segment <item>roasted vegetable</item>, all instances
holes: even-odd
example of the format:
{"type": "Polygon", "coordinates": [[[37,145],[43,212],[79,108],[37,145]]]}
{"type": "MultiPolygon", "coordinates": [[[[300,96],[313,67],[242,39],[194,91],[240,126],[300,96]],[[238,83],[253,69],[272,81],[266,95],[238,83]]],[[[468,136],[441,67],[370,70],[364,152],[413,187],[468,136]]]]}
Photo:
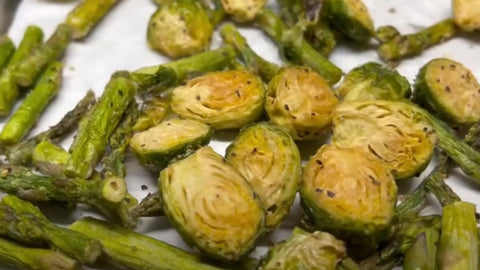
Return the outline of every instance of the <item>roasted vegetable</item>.
{"type": "Polygon", "coordinates": [[[163,209],[163,205],[159,192],[154,192],[156,193],[149,193],[146,197],[142,199],[140,203],[131,210],[131,215],[134,217],[144,217],[159,216],[163,216],[164,214],[163,209]]]}
{"type": "Polygon", "coordinates": [[[61,147],[54,144],[48,141],[41,141],[35,148],[32,154],[33,163],[38,170],[44,174],[52,176],[63,177],[64,173],[65,166],[68,161],[70,157],[69,153],[61,147]]]}
{"type": "Polygon", "coordinates": [[[335,91],[340,98],[344,101],[364,100],[373,99],[396,100],[409,97],[411,93],[411,88],[407,79],[401,75],[395,70],[386,67],[374,62],[369,62],[353,69],[345,76],[340,86],[335,91]]]}
{"type": "Polygon", "coordinates": [[[464,31],[471,31],[480,30],[480,2],[473,0],[452,0],[453,11],[453,15],[455,23],[464,31]]]}
{"type": "Polygon", "coordinates": [[[137,132],[146,130],[161,123],[166,117],[170,111],[170,101],[168,97],[150,95],[144,102],[142,106],[141,112],[133,127],[133,131],[137,132]]]}
{"type": "Polygon", "coordinates": [[[419,233],[416,238],[412,244],[408,249],[405,254],[403,262],[403,269],[406,270],[437,270],[436,257],[438,244],[440,237],[439,231],[433,228],[425,228],[424,231],[419,233]]]}
{"type": "Polygon", "coordinates": [[[421,172],[427,165],[431,159],[436,141],[436,136],[430,122],[426,120],[423,113],[418,111],[407,103],[402,102],[379,100],[366,100],[341,103],[336,109],[333,117],[334,127],[332,142],[341,147],[361,147],[374,158],[387,165],[396,179],[408,178],[421,172]]]}
{"type": "Polygon", "coordinates": [[[1,36],[0,37],[0,75],[2,72],[4,67],[8,64],[10,59],[12,55],[15,51],[15,46],[13,42],[8,36],[4,35],[3,35],[1,36]]]}
{"type": "Polygon", "coordinates": [[[267,0],[220,0],[223,8],[225,12],[232,17],[235,21],[240,22],[245,22],[250,21],[254,19],[258,11],[263,8],[263,7],[267,2],[267,0]]]}
{"type": "Polygon", "coordinates": [[[305,232],[299,229],[295,228],[293,232],[293,236],[287,240],[277,243],[271,247],[267,255],[262,261],[259,270],[272,270],[281,269],[286,270],[309,269],[316,269],[335,270],[340,260],[346,256],[346,248],[344,243],[328,233],[319,231],[311,233],[305,232]]]}
{"type": "Polygon", "coordinates": [[[113,6],[118,0],[103,0],[99,1],[95,0],[82,0],[82,2],[77,5],[74,10],[69,13],[66,18],[65,23],[71,27],[72,31],[72,39],[79,39],[83,38],[88,35],[91,30],[105,15],[113,6]]]}
{"type": "Polygon", "coordinates": [[[332,113],[338,101],[328,83],[313,70],[306,67],[293,66],[284,68],[271,80],[268,87],[265,108],[270,118],[272,123],[285,127],[290,133],[295,140],[317,139],[329,131],[332,123],[332,113]]]}
{"type": "Polygon", "coordinates": [[[365,42],[375,34],[374,25],[367,8],[361,0],[325,0],[325,15],[333,26],[334,26],[341,32],[348,37],[356,41],[365,42]]]}
{"type": "Polygon", "coordinates": [[[288,213],[295,198],[300,178],[301,163],[299,151],[295,143],[287,131],[273,125],[265,123],[258,123],[242,130],[238,136],[226,150],[226,158],[247,180],[258,195],[266,212],[266,219],[265,224],[268,229],[272,229],[279,225],[288,213]]]}
{"type": "Polygon", "coordinates": [[[213,32],[213,26],[207,13],[200,2],[195,0],[179,0],[177,1],[171,1],[161,5],[157,11],[152,15],[149,22],[147,35],[148,43],[152,49],[159,51],[173,58],[177,58],[194,54],[208,49],[213,32]]]}
{"type": "Polygon", "coordinates": [[[387,166],[372,157],[360,148],[344,148],[332,145],[323,145],[315,155],[311,157],[304,169],[300,192],[302,200],[302,205],[308,215],[313,219],[315,228],[332,232],[338,237],[344,240],[370,249],[385,237],[393,219],[395,212],[397,189],[394,179],[387,166]]]}
{"type": "Polygon", "coordinates": [[[257,194],[253,190],[244,178],[219,155],[214,152],[211,147],[203,147],[188,157],[169,166],[160,173],[159,187],[165,213],[172,225],[178,230],[184,241],[204,254],[219,259],[229,261],[237,261],[245,256],[254,246],[255,242],[264,230],[264,212],[257,194]]]}
{"type": "Polygon", "coordinates": [[[197,120],[204,123],[211,125],[214,130],[235,129],[240,128],[256,120],[262,112],[265,95],[264,87],[260,79],[249,71],[243,71],[232,70],[226,71],[213,72],[187,81],[186,85],[175,88],[173,92],[171,107],[174,112],[183,117],[197,120]]]}
{"type": "Polygon", "coordinates": [[[184,119],[169,119],[145,131],[134,134],[130,142],[130,147],[142,164],[153,169],[162,169],[167,165],[170,160],[180,154],[184,153],[188,150],[191,150],[207,144],[210,140],[212,133],[211,128],[207,125],[194,120],[184,119]]]}
{"type": "Polygon", "coordinates": [[[430,61],[422,67],[417,77],[415,85],[415,100],[421,104],[425,104],[443,119],[458,124],[472,124],[480,120],[480,85],[471,71],[460,63],[455,61],[443,58],[438,58],[430,61]]]}

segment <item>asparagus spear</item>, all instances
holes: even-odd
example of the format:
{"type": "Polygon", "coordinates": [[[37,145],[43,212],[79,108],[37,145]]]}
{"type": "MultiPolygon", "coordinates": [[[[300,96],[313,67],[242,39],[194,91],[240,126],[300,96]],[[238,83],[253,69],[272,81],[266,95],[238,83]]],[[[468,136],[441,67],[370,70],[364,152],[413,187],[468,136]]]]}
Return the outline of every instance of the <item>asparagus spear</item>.
{"type": "Polygon", "coordinates": [[[11,145],[19,142],[28,132],[34,124],[41,113],[56,94],[62,81],[62,64],[59,62],[54,62],[48,67],[40,78],[35,87],[17,110],[5,125],[0,135],[0,143],[6,145],[11,145]]]}
{"type": "Polygon", "coordinates": [[[91,30],[105,15],[113,6],[118,0],[84,0],[76,6],[67,16],[65,23],[72,28],[72,39],[79,39],[83,38],[88,35],[91,30]]]}
{"type": "Polygon", "coordinates": [[[8,36],[4,35],[0,36],[0,74],[3,69],[8,63],[12,54],[13,54],[15,50],[15,46],[13,42],[8,36]]]}
{"type": "Polygon", "coordinates": [[[113,262],[122,266],[128,267],[130,269],[138,269],[161,270],[165,269],[176,270],[190,270],[225,269],[206,264],[197,256],[157,240],[120,227],[90,218],[86,218],[72,224],[70,228],[100,241],[104,249],[104,251],[113,262]]]}
{"type": "Polygon", "coordinates": [[[57,142],[66,134],[76,128],[78,123],[83,116],[88,112],[95,102],[95,96],[93,91],[88,91],[84,98],[80,101],[78,103],[73,110],[69,111],[59,122],[45,131],[40,133],[35,136],[8,149],[7,153],[7,158],[10,164],[17,165],[25,165],[31,162],[33,150],[42,140],[49,140],[53,142],[57,142]]]}
{"type": "Polygon", "coordinates": [[[21,269],[34,270],[80,270],[81,268],[78,262],[60,253],[46,249],[30,248],[21,246],[13,242],[0,238],[0,262],[17,267],[21,269]]]}
{"type": "Polygon", "coordinates": [[[465,202],[455,202],[449,205],[448,205],[443,208],[441,241],[439,249],[438,258],[439,269],[446,269],[450,270],[463,269],[479,269],[479,260],[478,237],[475,210],[475,205],[465,202]]]}
{"type": "Polygon", "coordinates": [[[426,228],[423,232],[419,233],[410,248],[406,251],[403,263],[403,270],[436,270],[436,262],[437,244],[439,240],[440,236],[439,231],[431,228],[426,228]]]}
{"type": "Polygon", "coordinates": [[[315,70],[326,80],[331,84],[334,84],[339,81],[342,75],[342,70],[329,61],[311,47],[311,45],[303,39],[301,27],[294,27],[288,30],[280,19],[270,9],[262,9],[257,15],[256,21],[265,32],[281,47],[282,55],[286,60],[296,64],[303,64],[311,67],[315,70]]]}
{"type": "Polygon", "coordinates": [[[38,76],[48,65],[62,56],[66,49],[66,48],[70,41],[71,37],[71,29],[68,25],[60,24],[50,38],[43,44],[31,52],[30,55],[18,63],[12,73],[12,75],[16,83],[21,86],[26,87],[33,85],[38,76]]]}
{"type": "Polygon", "coordinates": [[[49,141],[41,141],[35,148],[32,155],[33,163],[39,171],[46,175],[60,177],[64,177],[64,169],[67,162],[70,157],[69,153],[61,147],[52,143],[49,141]]]}
{"type": "Polygon", "coordinates": [[[28,26],[25,32],[22,40],[18,48],[13,54],[7,66],[4,71],[0,76],[0,116],[7,115],[9,114],[19,94],[19,90],[17,85],[14,81],[12,77],[12,72],[18,63],[22,61],[42,42],[43,38],[43,32],[39,27],[35,26],[28,26]]]}
{"type": "Polygon", "coordinates": [[[16,240],[27,244],[40,245],[46,243],[53,248],[60,251],[69,256],[76,259],[80,262],[89,264],[94,263],[101,253],[101,247],[100,242],[75,231],[65,228],[59,227],[49,221],[36,206],[15,196],[9,195],[2,199],[0,206],[0,234],[7,236],[16,240]]]}
{"type": "Polygon", "coordinates": [[[156,193],[149,193],[136,207],[132,209],[131,214],[132,216],[137,217],[145,217],[162,216],[164,215],[162,201],[159,192],[154,192],[156,193]]]}
{"type": "Polygon", "coordinates": [[[396,35],[391,26],[389,26],[387,31],[380,28],[376,33],[380,32],[381,40],[387,39],[387,41],[383,42],[378,49],[378,52],[381,58],[386,61],[392,61],[397,60],[421,53],[423,51],[428,48],[445,41],[453,37],[459,33],[453,19],[446,19],[416,33],[407,35],[396,35]],[[390,39],[383,37],[385,36],[385,32],[387,32],[390,39]]]}
{"type": "Polygon", "coordinates": [[[82,178],[86,178],[90,177],[97,163],[104,153],[108,139],[119,122],[128,105],[134,97],[137,89],[137,85],[127,72],[116,72],[112,77],[106,86],[105,90],[97,104],[95,104],[90,113],[80,124],[78,133],[70,149],[71,157],[68,162],[65,171],[66,176],[73,178],[77,177],[82,178]]]}

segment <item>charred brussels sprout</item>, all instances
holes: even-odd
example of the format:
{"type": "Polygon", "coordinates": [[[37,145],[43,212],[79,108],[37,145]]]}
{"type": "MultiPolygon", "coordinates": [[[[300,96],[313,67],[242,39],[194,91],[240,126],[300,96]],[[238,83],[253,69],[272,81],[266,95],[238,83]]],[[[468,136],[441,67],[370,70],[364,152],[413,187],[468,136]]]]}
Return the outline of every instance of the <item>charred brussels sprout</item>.
{"type": "Polygon", "coordinates": [[[475,0],[453,0],[453,12],[455,23],[463,30],[467,31],[471,31],[480,30],[480,2],[475,0]]]}
{"type": "Polygon", "coordinates": [[[264,213],[257,195],[243,177],[219,155],[209,147],[203,147],[192,155],[171,165],[161,172],[159,182],[160,195],[164,204],[164,211],[170,221],[177,229],[186,242],[203,253],[215,258],[228,261],[235,261],[240,259],[253,248],[256,240],[262,233],[264,229],[264,213]]]}
{"type": "Polygon", "coordinates": [[[411,88],[407,79],[394,70],[373,62],[370,62],[353,69],[345,76],[343,81],[339,88],[335,90],[343,101],[378,99],[391,100],[396,100],[409,97],[411,93],[411,88]]]}
{"type": "Polygon", "coordinates": [[[265,105],[266,110],[272,122],[287,129],[295,140],[300,140],[313,139],[317,138],[330,129],[332,120],[332,113],[338,101],[328,83],[313,70],[306,67],[288,67],[281,70],[269,83],[265,105]]]}
{"type": "Polygon", "coordinates": [[[472,123],[476,122],[480,120],[480,85],[471,71],[460,63],[448,59],[440,58],[429,61],[421,70],[416,79],[415,90],[415,97],[418,102],[428,105],[437,115],[446,120],[459,124],[472,123]]]}
{"type": "Polygon", "coordinates": [[[267,0],[220,0],[225,13],[229,14],[235,21],[242,22],[250,21],[254,19],[258,11],[266,4],[267,0]]]}
{"type": "Polygon", "coordinates": [[[328,233],[319,231],[312,233],[305,232],[295,228],[292,237],[285,241],[280,242],[271,247],[266,257],[262,262],[258,270],[272,270],[281,269],[285,270],[312,269],[335,270],[340,260],[346,256],[346,248],[344,243],[328,233]]]}
{"type": "Polygon", "coordinates": [[[173,58],[177,58],[194,54],[202,51],[209,47],[211,37],[213,33],[213,28],[208,15],[199,2],[194,0],[180,0],[178,1],[170,1],[165,4],[160,6],[158,10],[151,16],[148,27],[147,37],[150,47],[163,53],[173,58]]]}
{"type": "Polygon", "coordinates": [[[308,215],[312,217],[318,229],[330,231],[353,242],[360,241],[371,243],[382,237],[384,232],[388,228],[394,216],[397,188],[394,179],[387,166],[373,158],[360,148],[343,148],[332,145],[325,145],[308,161],[303,173],[303,179],[300,190],[303,205],[308,215]]]}
{"type": "Polygon", "coordinates": [[[210,140],[212,131],[209,126],[195,120],[181,119],[169,119],[145,131],[134,134],[130,142],[130,147],[142,164],[148,167],[160,169],[166,166],[171,159],[178,155],[183,153],[187,150],[207,144],[210,140]]]}
{"type": "Polygon", "coordinates": [[[361,0],[325,0],[325,14],[332,24],[341,32],[348,37],[357,41],[364,42],[374,35],[374,25],[367,8],[361,0]]]}
{"type": "Polygon", "coordinates": [[[166,118],[170,110],[170,103],[168,98],[161,96],[149,96],[142,106],[141,114],[136,121],[132,129],[137,132],[139,131],[143,131],[149,128],[159,124],[166,118]]]}
{"type": "Polygon", "coordinates": [[[251,72],[231,70],[233,71],[227,71],[213,72],[190,80],[183,86],[177,87],[173,92],[171,107],[173,111],[183,117],[194,119],[205,123],[211,125],[213,129],[217,130],[241,128],[245,125],[254,121],[259,117],[263,110],[265,92],[261,80],[251,72]]]}
{"type": "Polygon", "coordinates": [[[227,149],[226,158],[246,179],[258,194],[266,212],[266,227],[269,229],[276,227],[284,218],[288,214],[290,207],[293,203],[299,182],[301,166],[300,154],[293,140],[289,134],[281,128],[267,123],[260,123],[244,129],[231,145],[227,149]]]}
{"type": "Polygon", "coordinates": [[[362,101],[345,102],[337,107],[333,117],[334,129],[332,140],[334,144],[343,147],[360,147],[390,168],[395,178],[402,179],[416,175],[424,169],[430,160],[436,141],[436,137],[429,123],[419,111],[415,110],[408,103],[397,101],[368,100],[362,101]]]}

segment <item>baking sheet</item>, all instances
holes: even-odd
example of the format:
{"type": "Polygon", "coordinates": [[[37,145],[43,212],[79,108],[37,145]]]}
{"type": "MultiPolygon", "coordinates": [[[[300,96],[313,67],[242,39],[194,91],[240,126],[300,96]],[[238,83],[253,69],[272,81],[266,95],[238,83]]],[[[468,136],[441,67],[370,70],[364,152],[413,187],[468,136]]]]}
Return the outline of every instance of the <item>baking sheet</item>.
{"type": "MultiPolygon", "coordinates": [[[[54,124],[82,98],[88,89],[93,89],[99,97],[111,74],[118,70],[132,70],[145,66],[160,64],[166,62],[167,58],[149,49],[146,42],[146,30],[149,17],[156,9],[155,4],[149,0],[121,0],[117,5],[85,40],[71,43],[63,60],[65,64],[63,85],[58,95],[42,115],[31,134],[35,134],[54,124]]],[[[395,26],[403,33],[415,31],[451,16],[450,0],[364,0],[372,16],[376,26],[391,24],[395,26]]],[[[428,50],[420,56],[405,60],[398,66],[399,72],[413,82],[418,69],[432,58],[447,57],[460,62],[471,69],[476,76],[480,78],[480,53],[479,49],[480,35],[476,33],[455,38],[441,45],[428,50]]],[[[57,24],[63,21],[67,14],[79,1],[23,0],[9,31],[11,38],[18,44],[26,27],[32,23],[41,27],[47,37],[53,32],[57,24]]],[[[331,55],[331,60],[345,71],[368,61],[381,61],[375,51],[375,45],[373,44],[362,47],[357,47],[347,44],[342,45],[331,55]]],[[[156,191],[156,175],[141,167],[133,155],[129,154],[127,158],[128,180],[129,191],[140,200],[148,193],[156,191]],[[141,185],[146,185],[149,190],[142,190],[141,185]]],[[[138,226],[137,231],[186,249],[188,248],[164,218],[143,218],[138,226]]],[[[270,40],[258,30],[247,27],[241,27],[240,31],[246,37],[253,49],[268,60],[280,63],[276,49],[270,40]]],[[[287,238],[293,227],[300,218],[302,212],[297,202],[293,207],[290,215],[280,228],[273,233],[266,235],[252,255],[259,256],[265,253],[268,243],[287,238]]],[[[467,178],[460,171],[455,171],[448,180],[449,185],[465,200],[480,205],[480,187],[467,178]]],[[[86,209],[81,209],[71,214],[59,208],[47,207],[47,216],[59,224],[67,226],[75,220],[87,215],[96,215],[86,209]]],[[[236,134],[232,132],[217,134],[211,145],[217,152],[223,155],[226,147],[236,134]]],[[[317,150],[318,145],[302,143],[300,147],[305,160],[317,150]]],[[[413,189],[418,181],[414,179],[398,182],[401,193],[413,189]]],[[[220,38],[216,34],[211,45],[214,49],[221,44],[220,38]]],[[[64,140],[63,146],[68,149],[72,139],[64,140]]],[[[433,203],[430,211],[438,211],[439,207],[433,203]]],[[[0,128],[4,125],[5,119],[1,119],[0,128]]],[[[110,269],[106,267],[86,269],[110,269]]],[[[11,269],[1,265],[0,269],[11,269]]],[[[268,3],[274,8],[273,0],[268,3]]]]}

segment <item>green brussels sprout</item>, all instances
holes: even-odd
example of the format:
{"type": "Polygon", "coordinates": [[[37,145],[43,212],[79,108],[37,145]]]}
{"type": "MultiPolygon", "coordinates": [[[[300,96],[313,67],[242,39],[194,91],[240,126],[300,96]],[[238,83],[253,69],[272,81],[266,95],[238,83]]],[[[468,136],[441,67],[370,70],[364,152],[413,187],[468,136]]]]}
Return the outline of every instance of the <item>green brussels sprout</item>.
{"type": "Polygon", "coordinates": [[[183,119],[169,119],[145,131],[134,134],[130,141],[130,148],[143,165],[155,169],[162,168],[166,166],[171,159],[191,149],[208,144],[211,138],[212,132],[209,126],[195,120],[183,119]]]}
{"type": "Polygon", "coordinates": [[[224,11],[233,18],[232,19],[238,22],[243,22],[250,21],[254,19],[258,11],[266,4],[267,0],[220,0],[224,11]]]}
{"type": "Polygon", "coordinates": [[[430,124],[421,112],[415,109],[407,103],[399,101],[371,100],[357,101],[341,103],[336,109],[333,117],[334,129],[332,143],[342,147],[360,147],[377,159],[387,165],[396,179],[408,178],[421,172],[428,164],[431,158],[437,138],[430,124]]]}
{"type": "Polygon", "coordinates": [[[133,127],[133,131],[143,131],[149,128],[159,124],[165,119],[168,114],[170,110],[170,103],[168,98],[159,96],[150,96],[145,102],[142,106],[141,114],[136,121],[133,127]]]}
{"type": "Polygon", "coordinates": [[[360,0],[325,0],[325,14],[332,24],[334,26],[341,32],[348,37],[357,41],[364,42],[373,36],[375,31],[373,21],[364,3],[360,0]]]}
{"type": "Polygon", "coordinates": [[[266,212],[266,225],[267,229],[273,229],[282,221],[289,212],[291,206],[295,198],[300,178],[301,160],[298,148],[288,132],[279,127],[266,123],[259,123],[244,129],[227,149],[226,154],[226,158],[230,163],[234,167],[242,174],[259,196],[264,208],[266,212]]]}
{"type": "Polygon", "coordinates": [[[338,101],[328,83],[314,71],[309,68],[296,66],[283,68],[269,83],[265,105],[266,110],[272,122],[287,129],[295,140],[301,140],[314,139],[318,138],[330,129],[332,121],[332,113],[338,101]]]}
{"type": "Polygon", "coordinates": [[[252,73],[248,71],[231,70],[227,71],[212,72],[202,76],[187,81],[186,86],[180,86],[174,89],[172,98],[171,107],[174,112],[183,117],[197,120],[205,123],[211,125],[214,130],[234,129],[242,127],[256,120],[262,114],[265,95],[265,91],[261,80],[252,73]]]}
{"type": "Polygon", "coordinates": [[[336,89],[337,94],[343,101],[366,100],[373,99],[396,100],[409,97],[411,93],[411,88],[407,79],[401,75],[394,69],[390,69],[377,63],[370,62],[353,69],[345,76],[339,88],[336,89]]]}
{"type": "Polygon", "coordinates": [[[160,195],[164,205],[164,211],[171,224],[176,227],[185,242],[204,254],[217,259],[228,261],[236,261],[244,257],[254,246],[256,241],[262,234],[264,230],[264,213],[258,196],[239,172],[227,163],[223,157],[214,152],[209,146],[198,149],[195,153],[184,159],[172,164],[161,172],[159,182],[160,195]]]}
{"type": "Polygon", "coordinates": [[[471,71],[460,63],[448,59],[441,58],[432,60],[422,67],[417,77],[415,85],[415,99],[420,103],[425,104],[429,107],[441,118],[458,124],[473,123],[480,120],[480,85],[471,71]]]}
{"type": "Polygon", "coordinates": [[[344,243],[328,233],[319,231],[311,233],[305,232],[295,227],[292,237],[288,240],[277,243],[270,249],[266,257],[262,261],[259,270],[275,270],[279,269],[288,270],[308,269],[315,270],[335,270],[340,260],[346,256],[346,248],[344,243]]]}
{"type": "Polygon", "coordinates": [[[151,16],[148,27],[147,36],[149,46],[153,49],[161,52],[171,57],[176,58],[182,57],[198,53],[208,48],[213,32],[213,26],[207,13],[199,2],[194,0],[180,0],[176,1],[170,1],[160,6],[158,10],[151,16]]]}
{"type": "Polygon", "coordinates": [[[453,14],[455,22],[462,30],[466,31],[470,31],[480,30],[480,2],[476,0],[453,0],[452,4],[453,6],[453,14]]]}
{"type": "Polygon", "coordinates": [[[317,229],[329,231],[352,242],[363,240],[363,244],[376,242],[385,236],[394,216],[397,196],[397,188],[393,177],[388,167],[383,163],[378,161],[360,148],[344,148],[333,145],[324,145],[310,159],[304,169],[300,192],[303,206],[306,212],[312,219],[317,229]]]}

